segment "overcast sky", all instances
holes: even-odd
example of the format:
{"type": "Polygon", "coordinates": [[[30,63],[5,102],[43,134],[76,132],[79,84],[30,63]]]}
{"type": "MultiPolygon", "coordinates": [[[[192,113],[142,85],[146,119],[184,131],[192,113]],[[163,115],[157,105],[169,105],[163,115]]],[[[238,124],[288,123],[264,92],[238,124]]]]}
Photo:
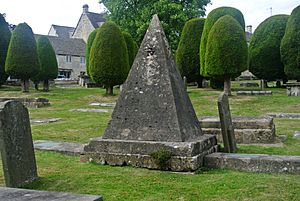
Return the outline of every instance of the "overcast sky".
{"type": "MultiPolygon", "coordinates": [[[[82,6],[88,3],[90,12],[100,12],[104,9],[98,4],[98,0],[0,0],[0,13],[6,13],[6,19],[9,23],[16,24],[24,22],[28,23],[36,34],[47,34],[52,24],[75,27],[82,12],[82,6]]],[[[293,9],[298,5],[300,5],[300,0],[212,0],[212,4],[207,7],[207,13],[216,7],[225,6],[231,6],[237,8],[243,12],[245,19],[247,25],[252,25],[254,29],[265,19],[271,16],[271,12],[270,8],[272,8],[272,15],[280,14],[290,14],[293,9]]]]}

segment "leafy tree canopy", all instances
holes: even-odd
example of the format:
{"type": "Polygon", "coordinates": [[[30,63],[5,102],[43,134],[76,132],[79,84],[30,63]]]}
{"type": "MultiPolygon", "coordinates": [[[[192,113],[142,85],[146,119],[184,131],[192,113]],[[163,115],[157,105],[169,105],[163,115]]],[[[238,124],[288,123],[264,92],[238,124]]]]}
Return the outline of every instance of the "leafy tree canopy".
{"type": "Polygon", "coordinates": [[[148,27],[151,19],[154,14],[158,14],[162,24],[165,32],[173,50],[176,50],[179,42],[179,37],[182,29],[186,21],[193,18],[200,17],[205,15],[205,7],[211,0],[197,0],[199,1],[191,0],[101,0],[100,2],[104,4],[109,11],[108,15],[110,20],[115,22],[125,31],[131,34],[131,35],[135,41],[141,42],[148,27]]]}
{"type": "Polygon", "coordinates": [[[281,42],[281,56],[284,66],[284,70],[288,78],[300,80],[300,6],[297,6],[292,12],[292,13],[287,22],[285,34],[281,42]]]}
{"type": "Polygon", "coordinates": [[[11,33],[8,27],[9,26],[7,22],[5,20],[2,14],[0,14],[0,85],[4,83],[6,80],[8,76],[5,72],[5,62],[10,39],[11,37],[11,33]]]}
{"type": "Polygon", "coordinates": [[[208,76],[206,71],[205,70],[205,59],[206,49],[208,41],[208,36],[213,26],[218,19],[223,16],[228,15],[232,16],[234,19],[238,21],[244,31],[245,29],[245,24],[244,17],[241,11],[235,8],[231,7],[220,7],[213,10],[208,14],[204,28],[201,40],[200,49],[200,66],[201,66],[200,70],[200,74],[203,76],[208,76]]]}
{"type": "Polygon", "coordinates": [[[288,15],[276,15],[268,18],[259,25],[251,38],[249,49],[249,69],[256,77],[270,81],[273,81],[277,79],[285,79],[284,67],[281,61],[280,50],[280,44],[285,32],[286,26],[287,21],[289,17],[288,15]]]}

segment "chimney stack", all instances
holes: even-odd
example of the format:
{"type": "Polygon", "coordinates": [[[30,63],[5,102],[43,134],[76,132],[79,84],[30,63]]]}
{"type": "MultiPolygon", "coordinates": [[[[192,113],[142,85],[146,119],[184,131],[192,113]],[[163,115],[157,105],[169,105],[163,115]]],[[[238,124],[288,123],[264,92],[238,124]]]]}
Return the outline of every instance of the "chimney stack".
{"type": "Polygon", "coordinates": [[[83,13],[85,13],[89,12],[89,7],[86,3],[84,6],[83,4],[83,13]]]}
{"type": "Polygon", "coordinates": [[[248,25],[246,28],[246,32],[248,32],[252,34],[252,25],[248,25]]]}

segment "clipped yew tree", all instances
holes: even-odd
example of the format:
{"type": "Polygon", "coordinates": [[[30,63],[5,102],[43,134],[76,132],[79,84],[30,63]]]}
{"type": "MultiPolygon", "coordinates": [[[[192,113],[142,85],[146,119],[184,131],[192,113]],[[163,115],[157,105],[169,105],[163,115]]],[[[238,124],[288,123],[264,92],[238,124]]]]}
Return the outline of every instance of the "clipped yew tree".
{"type": "Polygon", "coordinates": [[[234,78],[240,75],[241,72],[247,69],[247,65],[248,49],[244,29],[240,26],[239,22],[229,15],[225,15],[217,20],[213,26],[208,36],[207,47],[205,59],[205,70],[208,76],[216,78],[220,80],[224,80],[224,93],[231,95],[231,78],[234,78]]]}
{"type": "Polygon", "coordinates": [[[231,16],[238,21],[238,22],[244,31],[245,29],[245,24],[244,17],[241,11],[235,8],[231,7],[220,7],[213,10],[208,14],[204,27],[201,39],[200,48],[200,74],[205,77],[209,77],[205,71],[205,59],[206,49],[208,41],[208,36],[212,28],[217,20],[221,17],[226,15],[230,15],[231,16]]]}
{"type": "Polygon", "coordinates": [[[86,69],[87,75],[90,75],[89,69],[90,53],[91,48],[94,40],[96,36],[97,32],[100,29],[98,28],[96,29],[90,33],[90,34],[87,41],[86,50],[86,69]]]}
{"type": "Polygon", "coordinates": [[[89,66],[90,74],[94,82],[102,84],[105,86],[107,95],[113,95],[113,86],[121,84],[125,81],[129,67],[128,54],[125,40],[119,28],[115,23],[111,22],[107,22],[102,25],[97,33],[96,37],[91,48],[90,57],[90,62],[89,66]]]}
{"type": "Polygon", "coordinates": [[[8,76],[5,72],[5,62],[10,39],[11,37],[11,33],[8,27],[8,24],[2,14],[0,14],[0,86],[7,80],[8,76]]]}
{"type": "Polygon", "coordinates": [[[286,76],[284,72],[284,66],[281,60],[280,51],[280,44],[283,37],[285,33],[286,25],[289,15],[276,15],[275,16],[269,17],[258,26],[251,38],[249,49],[249,69],[257,78],[263,79],[267,81],[274,81],[278,79],[286,80],[286,76]]]}
{"type": "Polygon", "coordinates": [[[40,70],[38,75],[38,79],[39,81],[43,81],[43,90],[47,92],[48,90],[49,92],[49,80],[57,78],[58,72],[58,65],[55,52],[49,40],[46,36],[42,36],[38,38],[37,43],[37,49],[40,66],[40,70]]]}
{"type": "Polygon", "coordinates": [[[15,77],[13,78],[21,79],[22,91],[25,92],[29,92],[29,79],[33,77],[39,73],[40,66],[38,58],[36,41],[33,34],[31,27],[24,23],[20,23],[15,29],[12,34],[8,50],[5,66],[5,70],[9,75],[15,77]]]}
{"type": "MultiPolygon", "coordinates": [[[[129,66],[131,68],[132,65],[134,61],[137,51],[136,52],[136,48],[135,44],[136,45],[131,35],[127,32],[122,32],[123,36],[125,40],[128,54],[128,58],[129,66]]],[[[129,70],[128,68],[128,73],[129,71],[130,69],[129,70]]]]}
{"type": "Polygon", "coordinates": [[[295,79],[300,82],[300,6],[298,6],[292,11],[291,15],[288,20],[285,33],[281,42],[281,55],[282,61],[284,65],[284,70],[289,79],[295,79]]]}
{"type": "Polygon", "coordinates": [[[205,19],[196,18],[188,21],[185,25],[183,29],[182,33],[178,47],[176,51],[176,63],[180,72],[182,77],[186,77],[188,82],[198,82],[198,87],[202,87],[202,77],[200,73],[199,47],[204,26],[205,19]]]}

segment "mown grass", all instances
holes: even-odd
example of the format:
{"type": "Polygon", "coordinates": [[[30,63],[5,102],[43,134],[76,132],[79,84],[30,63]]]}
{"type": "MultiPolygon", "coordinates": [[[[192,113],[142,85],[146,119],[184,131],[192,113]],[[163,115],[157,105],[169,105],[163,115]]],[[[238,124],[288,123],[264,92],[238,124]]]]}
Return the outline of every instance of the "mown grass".
{"type": "MultiPolygon", "coordinates": [[[[106,200],[212,200],[300,200],[300,176],[281,174],[258,174],[224,170],[215,170],[205,171],[200,174],[181,174],[168,172],[152,171],[140,168],[126,167],[113,167],[93,164],[79,163],[79,157],[72,157],[54,153],[36,151],[40,180],[27,187],[32,189],[103,195],[106,200]]],[[[47,124],[32,124],[32,131],[34,140],[51,140],[87,143],[90,138],[102,135],[110,118],[111,113],[82,113],[70,112],[69,109],[88,108],[104,108],[88,106],[93,102],[116,102],[119,90],[115,89],[116,95],[112,97],[105,97],[103,89],[92,89],[76,88],[72,89],[52,88],[49,93],[37,92],[32,89],[29,94],[21,94],[19,87],[2,87],[0,91],[0,97],[11,96],[44,97],[49,99],[51,103],[50,107],[34,109],[29,109],[31,119],[48,118],[61,118],[60,122],[47,124]]],[[[300,97],[287,97],[284,89],[271,88],[273,96],[258,97],[242,96],[236,96],[235,91],[240,90],[238,83],[234,83],[233,95],[230,99],[232,115],[237,116],[260,116],[270,112],[300,113],[300,97]]],[[[295,131],[300,130],[300,120],[280,119],[275,119],[276,129],[277,134],[286,135],[287,139],[282,147],[246,146],[239,146],[239,153],[260,153],[286,155],[300,155],[300,140],[292,137],[295,131]]],[[[218,116],[216,101],[220,91],[190,87],[188,91],[196,112],[198,116],[218,116]]],[[[2,172],[0,170],[0,185],[4,185],[2,172]]]]}

